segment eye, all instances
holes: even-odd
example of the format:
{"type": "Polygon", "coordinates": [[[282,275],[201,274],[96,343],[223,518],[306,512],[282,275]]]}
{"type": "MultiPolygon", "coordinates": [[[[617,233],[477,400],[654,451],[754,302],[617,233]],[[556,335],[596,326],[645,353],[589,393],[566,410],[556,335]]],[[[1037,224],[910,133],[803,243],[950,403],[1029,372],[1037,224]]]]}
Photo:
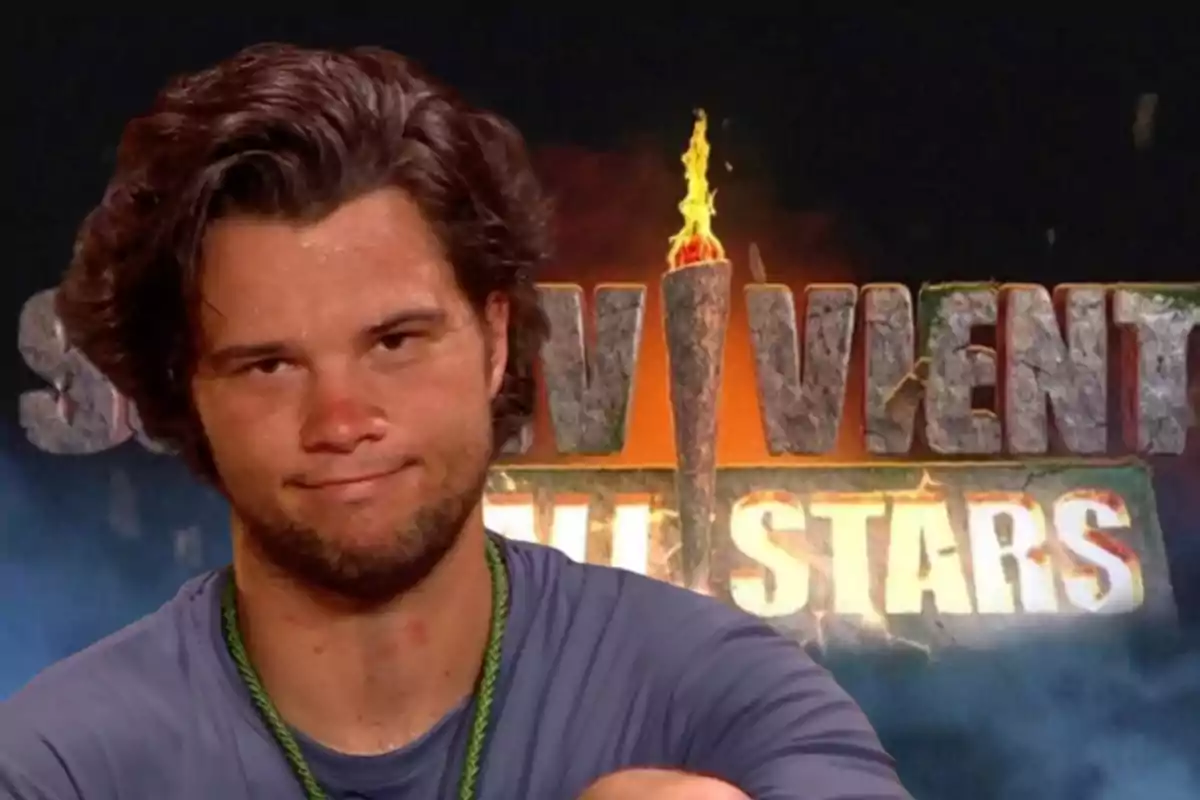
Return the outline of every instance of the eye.
{"type": "Polygon", "coordinates": [[[277,358],[261,359],[246,366],[245,370],[246,372],[270,375],[279,372],[287,366],[287,361],[277,358]]]}
{"type": "Polygon", "coordinates": [[[412,334],[404,332],[394,332],[382,335],[378,340],[378,344],[383,350],[393,351],[401,349],[409,340],[413,338],[412,334]]]}

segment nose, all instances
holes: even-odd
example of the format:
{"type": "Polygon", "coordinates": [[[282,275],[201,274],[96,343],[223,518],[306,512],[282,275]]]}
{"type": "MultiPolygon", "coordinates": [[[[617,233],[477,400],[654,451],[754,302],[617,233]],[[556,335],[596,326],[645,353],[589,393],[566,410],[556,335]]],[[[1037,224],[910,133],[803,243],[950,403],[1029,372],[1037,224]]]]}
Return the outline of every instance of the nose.
{"type": "Polygon", "coordinates": [[[362,399],[342,393],[337,396],[315,397],[309,409],[300,432],[301,445],[306,451],[348,453],[363,444],[381,440],[385,435],[387,426],[386,415],[382,409],[362,399]]]}

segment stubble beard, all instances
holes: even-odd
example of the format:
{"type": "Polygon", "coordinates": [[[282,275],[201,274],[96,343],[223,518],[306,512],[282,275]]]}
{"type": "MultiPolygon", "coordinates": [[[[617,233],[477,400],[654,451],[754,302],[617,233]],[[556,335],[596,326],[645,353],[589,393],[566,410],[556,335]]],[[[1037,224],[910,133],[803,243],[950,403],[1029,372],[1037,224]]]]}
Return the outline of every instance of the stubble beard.
{"type": "Polygon", "coordinates": [[[412,518],[392,531],[385,547],[358,549],[345,545],[315,528],[292,521],[271,523],[241,514],[248,543],[278,569],[300,583],[359,607],[377,607],[413,589],[428,577],[457,543],[469,517],[481,500],[487,477],[488,460],[463,456],[470,473],[451,476],[438,496],[420,507],[412,518]]]}

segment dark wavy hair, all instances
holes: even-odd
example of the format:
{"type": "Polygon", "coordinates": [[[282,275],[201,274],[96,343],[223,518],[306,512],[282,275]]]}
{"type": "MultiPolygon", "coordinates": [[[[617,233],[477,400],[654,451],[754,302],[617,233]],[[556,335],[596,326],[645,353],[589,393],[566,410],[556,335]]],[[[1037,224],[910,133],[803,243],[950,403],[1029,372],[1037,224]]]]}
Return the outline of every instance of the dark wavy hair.
{"type": "Polygon", "coordinates": [[[71,265],[57,295],[57,311],[69,340],[135,404],[147,435],[180,453],[203,477],[215,480],[215,468],[191,396],[190,383],[195,363],[198,303],[198,248],[206,226],[224,214],[251,213],[316,221],[352,198],[389,186],[407,191],[439,235],[462,290],[478,311],[492,292],[504,293],[510,304],[508,367],[502,390],[493,405],[494,451],[515,435],[533,412],[533,366],[547,330],[534,285],[534,272],[547,256],[547,208],[520,135],[503,119],[472,107],[399,55],[374,47],[337,52],[270,43],[251,47],[212,68],[174,80],[159,95],[148,113],[129,122],[122,135],[115,172],[101,201],[82,224],[71,265]]]}

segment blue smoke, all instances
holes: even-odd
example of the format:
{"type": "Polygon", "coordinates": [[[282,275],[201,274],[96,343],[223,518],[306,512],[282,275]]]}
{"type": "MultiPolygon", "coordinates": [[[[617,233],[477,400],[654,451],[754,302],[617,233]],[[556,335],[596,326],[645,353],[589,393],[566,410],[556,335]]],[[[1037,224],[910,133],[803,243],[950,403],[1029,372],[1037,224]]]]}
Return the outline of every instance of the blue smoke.
{"type": "Polygon", "coordinates": [[[830,656],[828,666],[863,706],[898,763],[907,787],[918,799],[971,797],[975,800],[1016,800],[1023,797],[1061,800],[1168,800],[1200,797],[1200,643],[1169,630],[1142,630],[1046,639],[1033,637],[982,652],[946,651],[930,662],[919,654],[865,654],[830,656]]]}
{"type": "Polygon", "coordinates": [[[0,699],[13,693],[39,670],[131,622],[167,601],[189,576],[229,561],[227,512],[218,496],[198,486],[173,459],[151,455],[136,445],[127,445],[110,454],[81,458],[42,454],[11,438],[0,452],[0,609],[0,699]]]}

